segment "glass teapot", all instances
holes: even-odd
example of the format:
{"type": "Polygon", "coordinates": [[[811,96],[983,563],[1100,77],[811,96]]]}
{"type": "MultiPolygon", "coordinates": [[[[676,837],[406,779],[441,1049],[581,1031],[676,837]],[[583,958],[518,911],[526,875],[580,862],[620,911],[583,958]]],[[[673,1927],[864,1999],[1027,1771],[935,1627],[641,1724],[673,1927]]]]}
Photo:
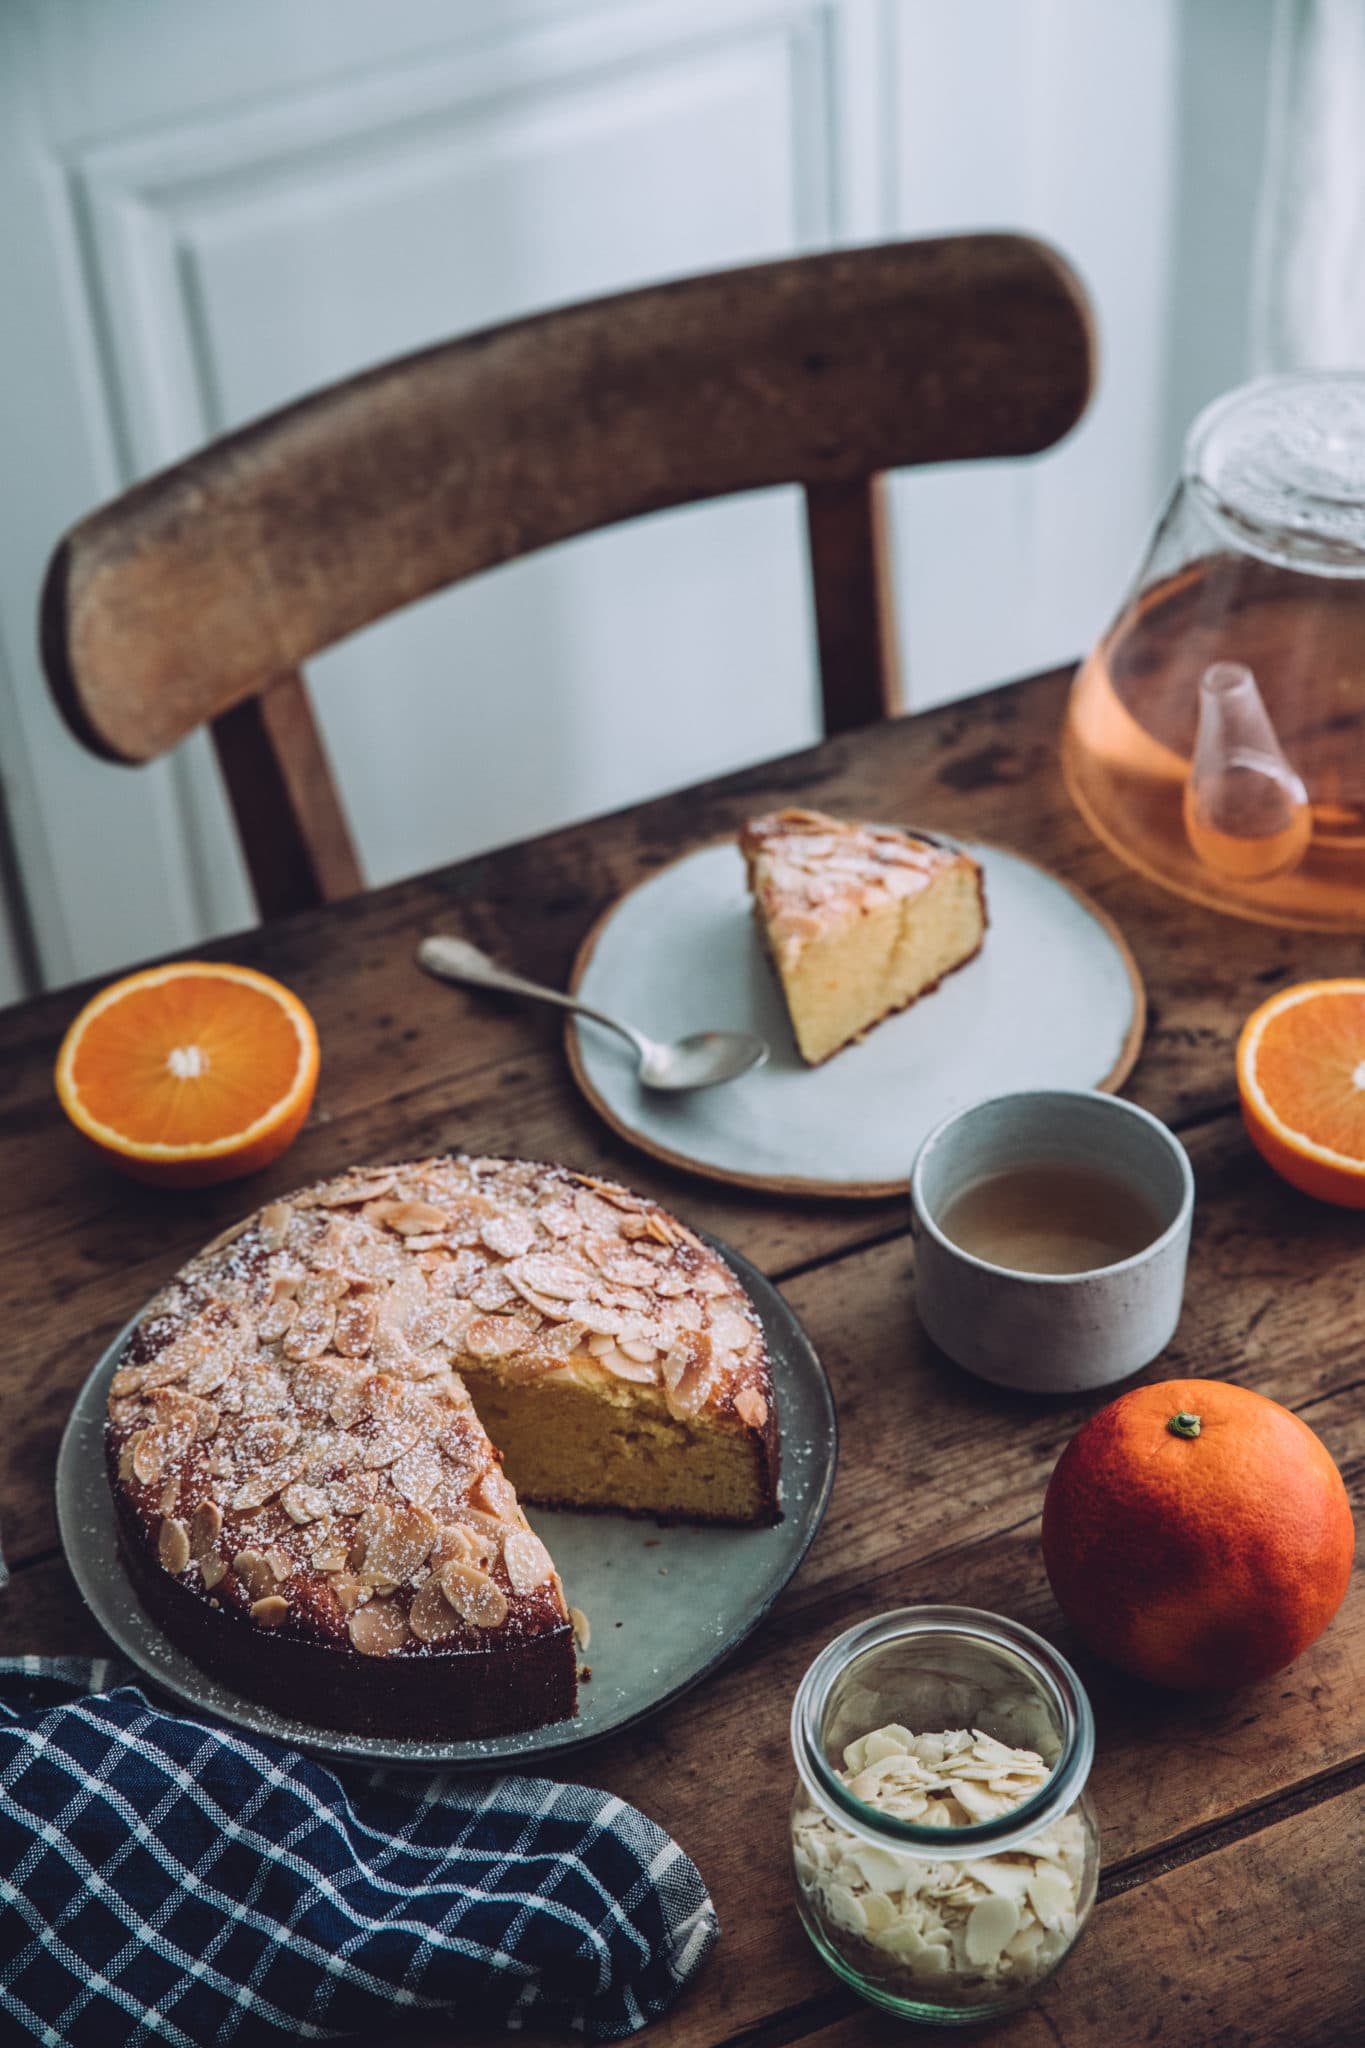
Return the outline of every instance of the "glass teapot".
{"type": "Polygon", "coordinates": [[[1134,591],[1074,682],[1063,740],[1063,766],[1070,792],[1089,825],[1121,858],[1170,889],[1237,915],[1277,924],[1323,929],[1365,929],[1365,373],[1316,373],[1266,378],[1229,393],[1203,412],[1188,435],[1181,479],[1156,532],[1134,591]]]}

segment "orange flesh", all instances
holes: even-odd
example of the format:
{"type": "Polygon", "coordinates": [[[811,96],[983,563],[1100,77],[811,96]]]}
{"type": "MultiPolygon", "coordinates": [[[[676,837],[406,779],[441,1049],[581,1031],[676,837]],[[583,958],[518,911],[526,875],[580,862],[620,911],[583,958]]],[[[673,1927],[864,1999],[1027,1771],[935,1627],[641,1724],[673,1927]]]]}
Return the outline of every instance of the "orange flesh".
{"type": "Polygon", "coordinates": [[[1365,991],[1328,991],[1281,1010],[1267,1021],[1255,1052],[1254,1076],[1271,1109],[1285,1126],[1334,1151],[1365,1162],[1365,991]]]}
{"type": "Polygon", "coordinates": [[[196,1145],[210,1143],[246,1130],[291,1092],[305,1055],[295,1023],[278,1002],[254,987],[226,978],[195,976],[133,988],[90,1022],[77,1048],[71,1078],[87,1116],[141,1144],[196,1145]]]}

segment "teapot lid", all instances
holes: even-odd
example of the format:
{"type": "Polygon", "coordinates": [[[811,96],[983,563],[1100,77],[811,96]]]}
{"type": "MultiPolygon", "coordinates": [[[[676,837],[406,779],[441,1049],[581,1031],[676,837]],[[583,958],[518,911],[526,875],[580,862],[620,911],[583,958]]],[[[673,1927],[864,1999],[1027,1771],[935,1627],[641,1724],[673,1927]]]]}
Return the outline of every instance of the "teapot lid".
{"type": "Polygon", "coordinates": [[[1344,577],[1365,577],[1365,372],[1314,372],[1264,377],[1218,398],[1199,415],[1186,438],[1184,480],[1210,517],[1236,547],[1282,566],[1314,574],[1344,577]]]}

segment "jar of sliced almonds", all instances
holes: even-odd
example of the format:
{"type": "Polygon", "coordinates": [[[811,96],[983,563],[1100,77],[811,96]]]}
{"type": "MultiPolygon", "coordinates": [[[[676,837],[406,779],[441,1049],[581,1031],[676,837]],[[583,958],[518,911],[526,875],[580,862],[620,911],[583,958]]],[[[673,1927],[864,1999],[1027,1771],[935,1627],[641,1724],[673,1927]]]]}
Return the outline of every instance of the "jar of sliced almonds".
{"type": "Polygon", "coordinates": [[[1094,1903],[1099,1868],[1098,1828],[1086,1788],[1094,1747],[1092,1711],[1076,1673],[1050,1645],[1012,1620],[969,1609],[923,1606],[889,1613],[839,1636],[808,1669],[794,1702],[791,1729],[798,1781],[790,1824],[799,1910],[811,1939],[828,1964],[863,1996],[906,2017],[939,2024],[987,2019],[1024,2002],[1070,1951],[1094,1903]]]}

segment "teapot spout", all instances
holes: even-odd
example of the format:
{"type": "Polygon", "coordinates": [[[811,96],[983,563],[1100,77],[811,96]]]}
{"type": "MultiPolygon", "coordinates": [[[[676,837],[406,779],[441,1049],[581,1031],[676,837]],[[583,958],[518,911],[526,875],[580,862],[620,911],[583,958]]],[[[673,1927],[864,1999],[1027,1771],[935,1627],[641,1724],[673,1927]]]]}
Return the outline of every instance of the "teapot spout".
{"type": "Polygon", "coordinates": [[[1312,811],[1305,785],[1283,750],[1251,669],[1237,662],[1212,663],[1201,679],[1196,745],[1184,793],[1184,821],[1187,840],[1198,861],[1213,873],[1246,883],[1288,874],[1301,863],[1312,838],[1312,811]]]}

